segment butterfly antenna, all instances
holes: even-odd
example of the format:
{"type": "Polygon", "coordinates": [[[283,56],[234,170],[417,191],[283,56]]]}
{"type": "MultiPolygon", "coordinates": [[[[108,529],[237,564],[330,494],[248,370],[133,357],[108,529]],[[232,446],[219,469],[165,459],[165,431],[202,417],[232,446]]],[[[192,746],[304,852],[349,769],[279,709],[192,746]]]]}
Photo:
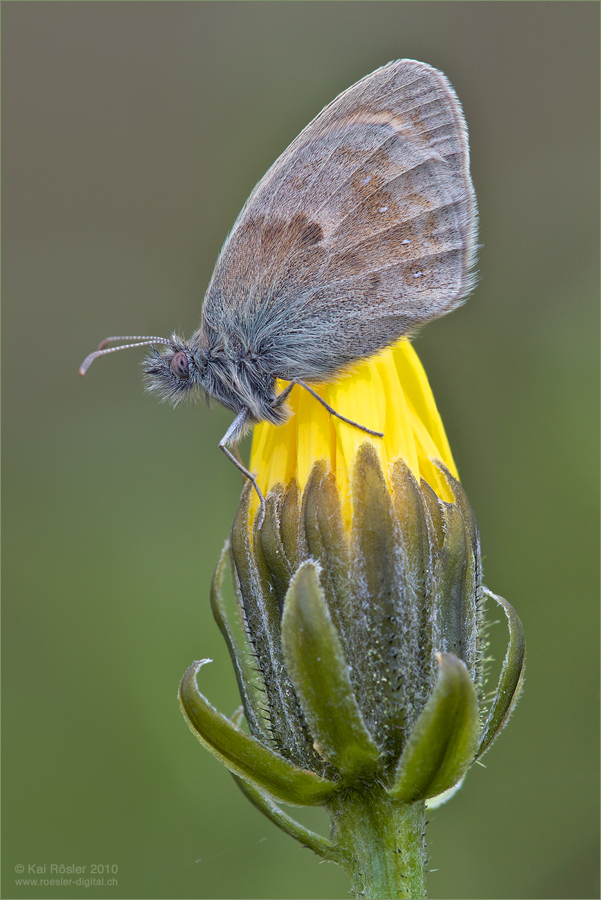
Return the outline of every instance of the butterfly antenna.
{"type": "Polygon", "coordinates": [[[104,339],[98,346],[97,350],[87,356],[79,368],[79,375],[83,376],[96,358],[114,352],[125,349],[142,346],[147,346],[155,343],[170,344],[171,340],[161,337],[135,336],[112,336],[104,339]],[[106,345],[115,341],[128,341],[128,343],[113,347],[107,347],[106,345]]]}

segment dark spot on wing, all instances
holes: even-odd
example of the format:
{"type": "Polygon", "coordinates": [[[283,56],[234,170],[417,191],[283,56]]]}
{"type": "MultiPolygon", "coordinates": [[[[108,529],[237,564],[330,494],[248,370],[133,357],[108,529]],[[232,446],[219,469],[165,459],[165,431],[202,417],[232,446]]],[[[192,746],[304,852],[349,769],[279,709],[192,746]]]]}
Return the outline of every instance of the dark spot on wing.
{"type": "Polygon", "coordinates": [[[299,243],[303,246],[312,246],[320,242],[323,238],[323,231],[320,225],[315,222],[308,222],[303,228],[299,236],[299,243]]]}
{"type": "Polygon", "coordinates": [[[296,250],[313,246],[322,241],[324,236],[322,228],[317,222],[311,221],[303,214],[298,213],[290,219],[272,218],[268,215],[261,216],[252,221],[251,226],[260,236],[261,249],[263,253],[270,253],[277,252],[281,258],[282,254],[289,256],[296,250]]]}

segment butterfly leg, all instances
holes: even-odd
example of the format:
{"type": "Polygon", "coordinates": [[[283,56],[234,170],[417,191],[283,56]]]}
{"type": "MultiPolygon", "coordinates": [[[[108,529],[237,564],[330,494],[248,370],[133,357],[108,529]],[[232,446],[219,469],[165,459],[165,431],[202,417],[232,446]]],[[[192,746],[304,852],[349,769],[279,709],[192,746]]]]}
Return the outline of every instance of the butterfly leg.
{"type": "Polygon", "coordinates": [[[287,386],[276,398],[274,402],[271,404],[273,408],[277,408],[283,404],[290,394],[293,388],[293,387],[298,383],[292,380],[287,386]]]}
{"type": "MultiPolygon", "coordinates": [[[[366,427],[345,417],[337,412],[305,382],[297,379],[295,383],[299,384],[303,388],[309,393],[332,415],[348,424],[373,436],[383,438],[385,434],[366,427]]],[[[278,400],[281,395],[279,395],[278,400]]]]}
{"type": "Polygon", "coordinates": [[[220,448],[228,458],[242,473],[252,484],[258,496],[260,504],[259,519],[258,517],[257,527],[261,527],[265,513],[265,499],[257,483],[256,478],[228,448],[228,444],[235,443],[237,439],[242,433],[247,422],[249,413],[248,409],[243,409],[236,417],[219,443],[220,448]]]}

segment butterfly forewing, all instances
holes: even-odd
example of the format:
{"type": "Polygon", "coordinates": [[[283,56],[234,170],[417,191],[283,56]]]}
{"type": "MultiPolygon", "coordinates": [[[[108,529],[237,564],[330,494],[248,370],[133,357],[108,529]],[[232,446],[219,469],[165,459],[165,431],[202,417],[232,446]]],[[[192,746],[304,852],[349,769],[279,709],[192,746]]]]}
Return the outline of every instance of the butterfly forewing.
{"type": "Polygon", "coordinates": [[[274,164],[249,197],[223,249],[206,297],[202,325],[214,335],[234,336],[259,353],[268,354],[280,377],[321,379],[359,358],[376,352],[416,326],[456,307],[470,289],[477,213],[469,171],[467,133],[461,107],[444,74],[422,63],[403,59],[381,68],[344,92],[315,118],[274,164]]]}

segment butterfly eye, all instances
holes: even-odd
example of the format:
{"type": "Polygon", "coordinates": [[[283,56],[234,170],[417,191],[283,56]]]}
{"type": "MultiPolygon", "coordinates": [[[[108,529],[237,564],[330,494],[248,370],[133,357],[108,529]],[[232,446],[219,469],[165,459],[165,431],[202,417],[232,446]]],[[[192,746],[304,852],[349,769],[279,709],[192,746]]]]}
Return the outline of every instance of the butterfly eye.
{"type": "Polygon", "coordinates": [[[184,351],[178,351],[173,357],[170,364],[171,370],[176,377],[180,379],[188,379],[189,375],[189,364],[187,356],[184,351]]]}

